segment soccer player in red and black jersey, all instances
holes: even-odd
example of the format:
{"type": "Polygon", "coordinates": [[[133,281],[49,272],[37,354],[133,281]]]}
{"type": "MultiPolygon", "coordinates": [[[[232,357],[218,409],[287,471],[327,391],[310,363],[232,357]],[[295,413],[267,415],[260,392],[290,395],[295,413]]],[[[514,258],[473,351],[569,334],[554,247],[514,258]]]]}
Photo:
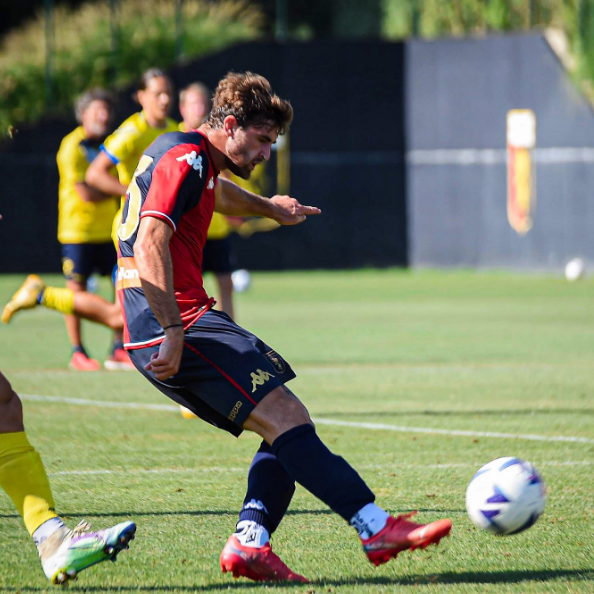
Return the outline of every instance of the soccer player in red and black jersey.
{"type": "Polygon", "coordinates": [[[250,73],[229,73],[218,85],[211,114],[198,130],[163,134],[145,151],[128,190],[122,225],[119,230],[119,269],[117,287],[125,318],[125,346],[138,370],[159,390],[206,421],[237,436],[245,429],[256,433],[264,439],[249,469],[247,492],[235,533],[228,539],[220,558],[222,569],[255,580],[307,580],[290,570],[270,548],[269,539],[287,511],[297,481],[357,529],[369,560],[379,566],[403,550],[436,543],[452,529],[449,519],[423,525],[390,515],[374,503],[375,496],[354,469],[344,459],[331,453],[318,437],[307,409],[284,384],[296,376],[289,364],[267,344],[232,321],[225,313],[215,310],[202,285],[202,252],[213,211],[239,216],[266,216],[286,225],[297,224],[321,212],[288,196],[260,197],[216,176],[225,168],[246,180],[257,165],[270,157],[271,146],[292,121],[292,106],[273,93],[266,78],[250,73]]]}

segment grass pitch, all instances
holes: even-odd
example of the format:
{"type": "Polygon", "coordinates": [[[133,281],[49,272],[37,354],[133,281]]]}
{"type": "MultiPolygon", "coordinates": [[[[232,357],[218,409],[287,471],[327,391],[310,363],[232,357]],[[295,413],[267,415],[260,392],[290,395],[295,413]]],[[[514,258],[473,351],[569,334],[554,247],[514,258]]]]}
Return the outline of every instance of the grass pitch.
{"type": "MultiPolygon", "coordinates": [[[[100,528],[129,518],[138,523],[137,539],[115,565],[104,563],[83,573],[70,591],[176,593],[229,591],[303,594],[405,592],[483,593],[594,592],[594,397],[594,281],[571,284],[557,277],[462,273],[385,271],[255,274],[252,290],[238,297],[238,321],[262,337],[292,363],[299,376],[290,386],[306,403],[326,444],[353,463],[377,494],[379,504],[396,514],[418,509],[420,522],[450,517],[454,524],[452,536],[437,547],[405,554],[377,569],[365,560],[354,531],[299,487],[289,513],[272,541],[275,549],[294,570],[312,579],[311,585],[259,585],[220,574],[217,556],[234,525],[244,491],[245,473],[259,440],[248,434],[237,440],[198,421],[185,420],[136,372],[77,373],[66,370],[69,353],[63,322],[58,314],[41,309],[20,314],[8,327],[0,328],[0,366],[24,398],[25,422],[30,439],[40,451],[50,476],[58,509],[71,526],[84,517],[100,528]],[[517,536],[498,538],[473,528],[464,509],[465,487],[476,469],[492,459],[510,454],[535,462],[548,486],[546,513],[532,529],[517,536]],[[163,410],[146,405],[166,405],[163,410]]],[[[35,549],[9,499],[0,492],[0,592],[40,592],[51,590],[40,568],[35,549]]],[[[89,350],[97,359],[106,357],[110,333],[89,323],[85,329],[89,350]]],[[[0,300],[3,304],[22,281],[21,276],[0,277],[0,300]]]]}

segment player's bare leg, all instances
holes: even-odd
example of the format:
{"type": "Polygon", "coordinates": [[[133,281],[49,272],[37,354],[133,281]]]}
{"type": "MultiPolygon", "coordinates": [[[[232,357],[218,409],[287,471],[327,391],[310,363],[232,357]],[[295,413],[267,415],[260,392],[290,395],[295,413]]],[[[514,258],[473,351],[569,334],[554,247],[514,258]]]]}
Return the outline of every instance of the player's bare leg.
{"type": "Polygon", "coordinates": [[[219,290],[219,301],[218,303],[220,307],[231,319],[235,320],[233,300],[233,283],[231,273],[220,273],[215,275],[219,290]]]}
{"type": "Polygon", "coordinates": [[[108,559],[114,560],[120,551],[128,547],[128,542],[134,538],[136,527],[132,522],[123,522],[114,527],[96,532],[87,532],[88,524],[83,522],[73,530],[69,530],[55,511],[51,488],[40,456],[30,444],[24,431],[21,401],[4,375],[0,371],[0,486],[8,494],[24,521],[26,527],[38,548],[44,572],[52,583],[63,583],[74,577],[81,571],[95,564],[108,559]]]}
{"type": "Polygon", "coordinates": [[[19,398],[12,388],[6,377],[0,371],[0,434],[14,432],[19,432],[24,431],[22,404],[19,398]]]}
{"type": "MultiPolygon", "coordinates": [[[[74,314],[65,314],[65,321],[68,335],[72,349],[72,355],[69,365],[70,369],[80,371],[98,371],[100,368],[100,362],[89,357],[82,342],[81,327],[81,318],[74,314]]],[[[70,278],[66,283],[66,288],[77,294],[86,291],[87,287],[86,279],[82,282],[70,278]]]]}
{"type": "MultiPolygon", "coordinates": [[[[70,343],[72,347],[82,346],[81,326],[81,322],[79,317],[75,315],[65,315],[65,322],[70,343]]],[[[66,287],[75,293],[87,290],[87,282],[80,282],[73,280],[66,280],[66,287]]]]}
{"type": "MultiPolygon", "coordinates": [[[[358,531],[365,552],[369,560],[376,565],[384,563],[404,550],[436,544],[451,532],[451,520],[442,520],[425,525],[407,520],[410,515],[393,517],[374,503],[375,497],[355,470],[342,458],[331,453],[318,437],[306,408],[284,385],[267,394],[254,409],[244,424],[244,428],[261,435],[270,446],[272,455],[292,479],[299,483],[330,507],[358,531]]],[[[249,539],[263,543],[269,535],[264,525],[268,514],[266,501],[257,501],[260,523],[256,513],[251,523],[245,522],[245,529],[231,536],[221,555],[221,565],[224,571],[233,571],[235,576],[244,575],[253,579],[296,579],[301,577],[291,573],[294,577],[273,577],[262,570],[250,573],[249,539]]],[[[255,547],[252,557],[262,562],[255,547]]],[[[275,483],[275,476],[271,472],[267,482],[275,483]]]]}
{"type": "Polygon", "coordinates": [[[123,329],[123,318],[119,305],[108,301],[101,296],[84,291],[76,293],[68,288],[63,289],[54,287],[46,286],[42,279],[36,275],[29,275],[17,292],[5,307],[2,316],[2,322],[9,323],[16,312],[34,308],[38,305],[60,312],[66,315],[74,315],[106,326],[120,333],[123,329]]]}
{"type": "Polygon", "coordinates": [[[110,302],[98,295],[86,292],[74,295],[74,312],[79,316],[83,318],[106,326],[116,331],[122,332],[123,326],[123,319],[119,304],[110,302]]]}

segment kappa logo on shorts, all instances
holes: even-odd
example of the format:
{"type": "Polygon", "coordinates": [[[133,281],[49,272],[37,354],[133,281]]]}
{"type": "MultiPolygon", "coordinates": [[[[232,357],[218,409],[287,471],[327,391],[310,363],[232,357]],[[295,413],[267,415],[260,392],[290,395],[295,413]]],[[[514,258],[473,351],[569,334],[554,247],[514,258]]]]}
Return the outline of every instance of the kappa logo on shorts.
{"type": "Polygon", "coordinates": [[[281,356],[273,350],[271,350],[265,354],[266,359],[269,361],[278,373],[283,373],[285,370],[285,363],[281,356]]]}
{"type": "Polygon", "coordinates": [[[228,417],[231,421],[235,420],[239,411],[239,410],[242,406],[242,402],[241,401],[237,401],[228,417]]]}
{"type": "Polygon", "coordinates": [[[256,392],[257,386],[262,386],[266,382],[272,377],[276,377],[274,375],[268,372],[257,369],[256,372],[251,372],[252,384],[252,393],[256,392]]]}

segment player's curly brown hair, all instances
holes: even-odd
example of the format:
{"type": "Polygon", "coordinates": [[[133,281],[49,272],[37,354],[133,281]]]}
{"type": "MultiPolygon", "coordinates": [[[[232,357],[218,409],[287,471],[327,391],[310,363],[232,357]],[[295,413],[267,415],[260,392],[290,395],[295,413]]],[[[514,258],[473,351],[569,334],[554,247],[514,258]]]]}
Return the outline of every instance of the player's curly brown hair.
{"type": "Polygon", "coordinates": [[[280,98],[274,93],[268,80],[262,76],[249,72],[242,73],[229,72],[218,84],[213,101],[213,108],[204,124],[212,129],[220,129],[223,125],[225,118],[230,115],[235,116],[240,126],[244,128],[249,126],[260,127],[266,125],[272,125],[278,128],[279,135],[284,133],[288,129],[293,117],[293,109],[288,101],[280,98]]]}

